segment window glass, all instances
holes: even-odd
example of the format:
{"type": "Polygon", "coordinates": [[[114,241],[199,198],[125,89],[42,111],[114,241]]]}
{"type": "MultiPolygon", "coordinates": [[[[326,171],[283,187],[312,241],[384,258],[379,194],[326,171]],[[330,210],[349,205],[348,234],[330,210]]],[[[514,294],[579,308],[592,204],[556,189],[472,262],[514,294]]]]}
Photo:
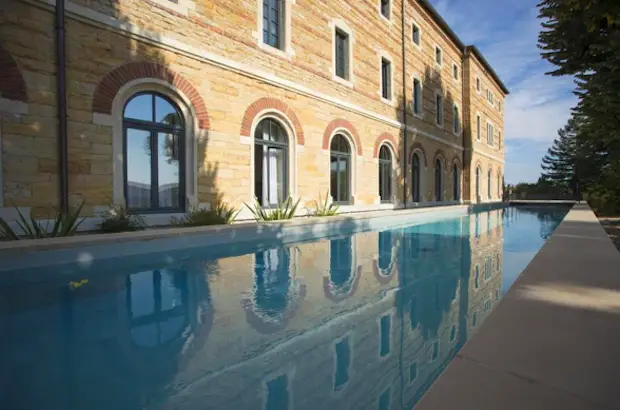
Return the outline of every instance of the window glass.
{"type": "Polygon", "coordinates": [[[349,72],[348,64],[349,53],[348,49],[349,45],[349,36],[345,33],[340,30],[336,30],[336,75],[341,78],[349,80],[349,72]]]}
{"type": "Polygon", "coordinates": [[[255,170],[254,181],[255,195],[257,199],[262,206],[276,206],[284,201],[287,195],[288,147],[288,139],[285,131],[281,125],[276,121],[272,119],[265,119],[260,122],[255,131],[255,145],[254,166],[255,170]]]}
{"type": "Polygon", "coordinates": [[[127,129],[126,134],[126,150],[127,172],[126,179],[127,191],[126,195],[127,207],[130,209],[147,209],[151,208],[152,197],[151,192],[152,188],[151,157],[152,153],[151,144],[151,133],[145,130],[127,129]]]}
{"type": "Polygon", "coordinates": [[[390,0],[381,0],[381,13],[384,17],[389,19],[390,17],[390,0]]]}
{"type": "Polygon", "coordinates": [[[390,353],[391,347],[390,341],[391,333],[391,315],[386,315],[381,317],[380,322],[380,356],[385,356],[390,353]]]}
{"type": "Polygon", "coordinates": [[[435,50],[435,59],[437,64],[441,65],[442,63],[442,50],[438,47],[436,47],[435,50]]]}
{"type": "Polygon", "coordinates": [[[341,390],[345,386],[349,379],[349,370],[351,358],[348,336],[335,345],[336,362],[336,366],[334,380],[334,390],[336,391],[341,390]]]}
{"type": "Polygon", "coordinates": [[[383,145],[380,150],[379,161],[379,193],[380,197],[383,202],[391,201],[392,191],[392,165],[391,152],[387,146],[383,145]]]}
{"type": "Polygon", "coordinates": [[[391,99],[391,64],[387,59],[382,59],[382,69],[381,73],[382,83],[382,97],[385,99],[391,99]]]}
{"type": "Polygon", "coordinates": [[[276,48],[281,48],[281,31],[282,9],[281,11],[282,4],[282,0],[263,0],[263,41],[264,43],[276,48]]]}
{"type": "Polygon", "coordinates": [[[414,113],[417,114],[421,114],[422,112],[422,95],[421,84],[419,80],[414,78],[413,97],[414,101],[413,102],[414,113]]]}
{"type": "Polygon", "coordinates": [[[265,410],[289,410],[289,402],[288,379],[287,375],[283,375],[267,382],[267,398],[265,410]]]}
{"type": "Polygon", "coordinates": [[[153,120],[153,98],[151,94],[142,94],[134,97],[127,103],[124,114],[125,118],[129,119],[133,119],[152,122],[153,120]]]}
{"type": "Polygon", "coordinates": [[[350,182],[351,150],[350,146],[346,139],[341,135],[337,135],[333,137],[330,147],[331,148],[330,163],[330,190],[332,198],[336,202],[348,202],[350,199],[350,191],[349,186],[350,182]]]}
{"type": "Polygon", "coordinates": [[[412,33],[412,37],[413,41],[416,45],[420,45],[420,31],[419,27],[415,24],[413,24],[412,33]]]}
{"type": "Polygon", "coordinates": [[[437,125],[443,125],[443,117],[444,113],[443,112],[443,98],[440,94],[436,95],[436,121],[437,125]]]}

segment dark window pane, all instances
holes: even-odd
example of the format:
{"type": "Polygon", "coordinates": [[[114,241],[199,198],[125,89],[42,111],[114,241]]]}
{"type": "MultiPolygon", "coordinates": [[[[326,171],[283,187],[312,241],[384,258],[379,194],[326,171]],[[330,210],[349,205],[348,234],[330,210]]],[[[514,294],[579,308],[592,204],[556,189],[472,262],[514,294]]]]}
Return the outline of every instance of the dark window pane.
{"type": "Polygon", "coordinates": [[[382,97],[385,99],[391,99],[391,63],[383,58],[382,63],[382,97]]]}
{"type": "Polygon", "coordinates": [[[256,253],[255,255],[254,278],[255,282],[254,293],[254,302],[259,314],[266,316],[274,320],[281,320],[287,309],[289,298],[289,289],[291,284],[290,271],[290,249],[286,248],[278,248],[256,253]]]}
{"type": "Polygon", "coordinates": [[[158,180],[158,206],[165,208],[180,208],[180,178],[179,155],[179,137],[173,134],[158,133],[158,156],[157,160],[158,180]]]}
{"type": "Polygon", "coordinates": [[[381,410],[389,410],[390,408],[390,390],[388,387],[381,395],[379,399],[378,409],[381,410]]]}
{"type": "Polygon", "coordinates": [[[152,156],[151,137],[151,133],[147,131],[132,129],[127,129],[126,138],[127,150],[126,154],[127,168],[127,207],[131,209],[147,209],[151,208],[151,181],[152,183],[151,173],[152,165],[151,160],[152,156]]]}
{"type": "Polygon", "coordinates": [[[340,30],[336,30],[336,75],[344,79],[348,79],[348,35],[340,30]]]}
{"type": "Polygon", "coordinates": [[[330,192],[332,197],[334,201],[339,201],[338,192],[338,175],[339,171],[338,167],[339,163],[338,157],[331,156],[330,161],[330,192]]]}
{"type": "Polygon", "coordinates": [[[417,363],[412,363],[409,368],[409,382],[413,382],[417,377],[418,372],[417,369],[417,363]]]}
{"type": "Polygon", "coordinates": [[[254,162],[255,174],[254,188],[255,196],[259,202],[259,203],[264,204],[263,187],[263,167],[264,147],[263,145],[257,144],[255,148],[254,162]]]}
{"type": "Polygon", "coordinates": [[[390,269],[392,261],[392,231],[385,231],[383,232],[379,232],[378,237],[378,246],[379,250],[378,265],[382,271],[386,272],[390,269]]]}
{"type": "Polygon", "coordinates": [[[389,18],[390,8],[390,0],[381,0],[381,13],[384,17],[389,18]]]}
{"type": "Polygon", "coordinates": [[[335,345],[336,359],[336,368],[334,380],[334,390],[337,391],[341,389],[349,380],[349,375],[348,373],[350,365],[350,349],[348,337],[344,339],[335,345]]]}
{"type": "Polygon", "coordinates": [[[126,106],[124,114],[125,118],[153,122],[153,94],[143,94],[132,98],[126,106]]]}
{"type": "Polygon", "coordinates": [[[267,410],[289,410],[289,401],[288,380],[287,375],[283,375],[268,382],[267,383],[267,400],[265,408],[267,410]]]}
{"type": "Polygon", "coordinates": [[[414,24],[413,27],[413,35],[412,33],[414,43],[418,45],[420,45],[420,32],[419,27],[414,24]]]}
{"type": "Polygon", "coordinates": [[[390,353],[391,347],[390,337],[391,335],[391,315],[387,315],[380,318],[380,356],[384,356],[390,353]]]}
{"type": "Polygon", "coordinates": [[[348,177],[349,173],[348,160],[347,158],[340,158],[339,165],[338,185],[339,193],[339,201],[343,202],[348,201],[348,177]]]}
{"type": "Polygon", "coordinates": [[[280,44],[281,32],[280,28],[281,10],[281,0],[263,0],[263,41],[273,47],[280,48],[280,44]]]}

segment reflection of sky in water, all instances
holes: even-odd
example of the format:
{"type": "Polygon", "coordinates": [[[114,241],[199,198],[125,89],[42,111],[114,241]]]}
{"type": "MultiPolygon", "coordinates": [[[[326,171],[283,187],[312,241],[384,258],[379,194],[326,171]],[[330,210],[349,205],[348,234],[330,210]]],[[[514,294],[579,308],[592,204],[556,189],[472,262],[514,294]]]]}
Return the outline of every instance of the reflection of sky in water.
{"type": "Polygon", "coordinates": [[[66,268],[46,268],[46,281],[0,291],[0,330],[4,338],[0,348],[0,409],[195,409],[266,409],[273,410],[359,408],[411,409],[473,333],[477,330],[564,215],[566,211],[511,209],[410,227],[338,237],[282,247],[249,244],[169,252],[167,266],[159,266],[147,257],[91,263],[87,283],[75,289],[66,285],[70,280],[52,273],[64,273],[66,268]]]}

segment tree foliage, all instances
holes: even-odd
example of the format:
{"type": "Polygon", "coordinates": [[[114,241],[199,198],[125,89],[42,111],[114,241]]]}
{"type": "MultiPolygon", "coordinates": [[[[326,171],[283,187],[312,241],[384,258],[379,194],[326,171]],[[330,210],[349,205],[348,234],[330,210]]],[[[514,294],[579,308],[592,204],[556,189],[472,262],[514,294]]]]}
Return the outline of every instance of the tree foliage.
{"type": "Polygon", "coordinates": [[[541,167],[543,168],[542,178],[550,182],[562,190],[576,192],[577,188],[576,164],[577,160],[575,121],[571,119],[567,125],[558,131],[559,137],[554,140],[552,145],[542,159],[541,167]]]}
{"type": "MultiPolygon", "coordinates": [[[[572,125],[574,129],[573,166],[577,168],[576,181],[590,194],[596,209],[605,212],[620,212],[620,0],[543,0],[538,5],[543,29],[539,36],[539,46],[542,51],[542,57],[555,65],[556,69],[547,74],[555,76],[564,75],[574,75],[576,82],[575,93],[578,97],[578,103],[573,112],[572,125]]],[[[543,162],[544,175],[555,174],[544,167],[551,165],[543,162]]],[[[558,170],[563,167],[557,161],[555,165],[558,170]]],[[[550,153],[549,159],[553,163],[554,153],[550,153]]],[[[554,144],[552,150],[563,148],[554,144]]]]}

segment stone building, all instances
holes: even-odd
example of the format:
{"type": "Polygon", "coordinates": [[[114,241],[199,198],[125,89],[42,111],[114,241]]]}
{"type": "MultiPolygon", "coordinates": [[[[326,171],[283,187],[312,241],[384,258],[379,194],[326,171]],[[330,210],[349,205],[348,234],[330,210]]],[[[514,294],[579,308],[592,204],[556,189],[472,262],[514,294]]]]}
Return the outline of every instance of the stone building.
{"type": "Polygon", "coordinates": [[[3,0],[0,4],[0,182],[0,215],[8,216],[13,205],[37,217],[45,217],[52,208],[85,201],[85,216],[95,216],[113,204],[123,205],[157,223],[194,206],[210,206],[220,198],[238,207],[257,198],[264,205],[271,205],[289,196],[302,199],[302,208],[328,191],[344,212],[500,200],[504,160],[504,98],[509,92],[475,46],[466,46],[426,0],[322,0],[318,1],[270,0],[65,0],[62,17],[56,0],[3,0]],[[65,93],[66,113],[59,108],[65,93]]]}

